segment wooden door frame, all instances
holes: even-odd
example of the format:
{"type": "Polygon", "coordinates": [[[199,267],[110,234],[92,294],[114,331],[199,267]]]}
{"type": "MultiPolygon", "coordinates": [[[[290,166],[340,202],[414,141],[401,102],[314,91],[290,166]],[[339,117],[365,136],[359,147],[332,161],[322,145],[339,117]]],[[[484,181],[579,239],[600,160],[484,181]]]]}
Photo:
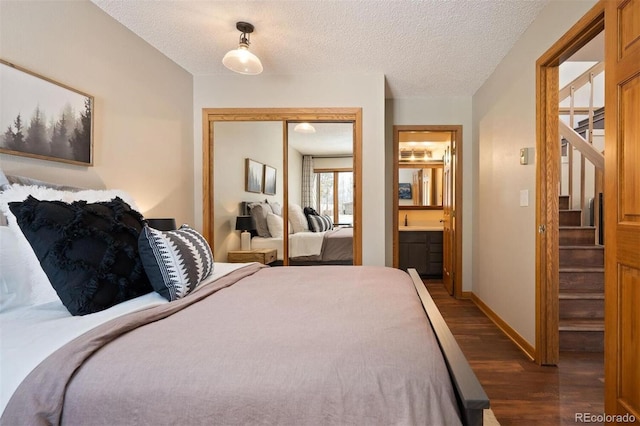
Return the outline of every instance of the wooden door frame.
{"type": "Polygon", "coordinates": [[[393,238],[392,248],[393,254],[393,268],[399,268],[399,227],[398,216],[399,212],[398,199],[398,187],[399,179],[398,175],[399,167],[399,131],[429,131],[452,132],[456,141],[456,151],[454,156],[455,180],[455,230],[456,234],[454,243],[455,251],[454,282],[454,297],[459,298],[468,297],[468,295],[462,291],[462,261],[463,257],[462,248],[462,207],[463,203],[462,198],[462,175],[463,171],[462,166],[462,125],[393,125],[393,182],[392,201],[393,209],[392,230],[393,238]]]}
{"type": "MultiPolygon", "coordinates": [[[[287,122],[292,121],[327,122],[353,122],[354,135],[353,144],[354,200],[353,265],[362,265],[362,108],[202,108],[202,172],[203,234],[210,244],[214,243],[213,227],[214,211],[213,207],[214,193],[214,176],[213,172],[214,146],[213,124],[217,121],[222,122],[235,122],[278,121],[283,122],[283,206],[288,206],[288,147],[286,143],[287,139],[287,122]]],[[[288,221],[288,208],[283,208],[283,222],[286,236],[288,221]]],[[[285,237],[283,241],[283,249],[286,256],[288,248],[288,241],[285,237]]],[[[284,265],[288,264],[288,256],[283,259],[284,265]]]]}
{"type": "Polygon", "coordinates": [[[558,303],[559,291],[559,161],[560,157],[559,138],[559,75],[558,66],[590,41],[604,29],[604,0],[602,0],[591,9],[547,51],[536,61],[536,149],[537,153],[536,170],[536,225],[537,229],[536,246],[536,340],[535,361],[541,365],[556,365],[559,360],[559,307],[558,303]]]}

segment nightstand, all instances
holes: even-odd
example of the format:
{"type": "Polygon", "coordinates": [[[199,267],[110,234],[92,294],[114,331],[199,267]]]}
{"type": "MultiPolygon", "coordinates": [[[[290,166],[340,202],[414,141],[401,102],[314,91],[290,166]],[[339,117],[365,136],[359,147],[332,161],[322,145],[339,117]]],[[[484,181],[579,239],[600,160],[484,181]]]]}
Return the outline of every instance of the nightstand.
{"type": "Polygon", "coordinates": [[[230,263],[239,263],[258,262],[267,265],[271,263],[276,261],[277,255],[277,249],[268,248],[266,249],[259,249],[247,251],[238,250],[230,251],[228,253],[228,257],[227,261],[230,263]]]}

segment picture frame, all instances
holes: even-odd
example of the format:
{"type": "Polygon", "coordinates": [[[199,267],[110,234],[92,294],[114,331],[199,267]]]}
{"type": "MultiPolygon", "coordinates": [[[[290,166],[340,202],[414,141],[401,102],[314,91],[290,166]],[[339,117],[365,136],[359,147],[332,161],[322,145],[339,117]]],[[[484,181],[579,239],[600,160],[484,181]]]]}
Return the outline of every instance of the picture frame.
{"type": "Polygon", "coordinates": [[[93,137],[94,97],[48,78],[0,59],[0,84],[2,88],[0,99],[0,153],[87,166],[93,166],[93,137]]]}
{"type": "Polygon", "coordinates": [[[251,159],[247,158],[245,160],[245,192],[262,193],[263,177],[263,164],[251,159]]]}
{"type": "Polygon", "coordinates": [[[399,183],[398,186],[399,199],[404,200],[409,200],[413,198],[412,195],[412,187],[411,183],[399,183]]]}
{"type": "Polygon", "coordinates": [[[265,164],[264,167],[264,175],[263,182],[264,186],[263,189],[263,193],[267,195],[276,195],[276,177],[277,172],[276,168],[269,166],[265,164]]]}

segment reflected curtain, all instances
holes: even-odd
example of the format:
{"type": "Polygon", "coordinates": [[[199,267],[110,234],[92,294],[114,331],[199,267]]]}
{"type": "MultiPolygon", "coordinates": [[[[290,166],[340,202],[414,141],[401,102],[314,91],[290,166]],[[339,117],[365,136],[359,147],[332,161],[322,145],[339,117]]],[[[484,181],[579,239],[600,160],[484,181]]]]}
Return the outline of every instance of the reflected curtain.
{"type": "Polygon", "coordinates": [[[317,209],[316,202],[316,176],[314,172],[313,161],[313,157],[308,155],[303,155],[302,172],[302,207],[306,207],[308,206],[317,209]]]}

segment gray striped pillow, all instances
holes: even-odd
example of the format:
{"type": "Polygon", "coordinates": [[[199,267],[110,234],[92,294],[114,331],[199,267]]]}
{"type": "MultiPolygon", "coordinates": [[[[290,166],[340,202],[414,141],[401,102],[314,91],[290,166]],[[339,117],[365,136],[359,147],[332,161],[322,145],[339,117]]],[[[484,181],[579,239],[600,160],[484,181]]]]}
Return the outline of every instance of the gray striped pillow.
{"type": "Polygon", "coordinates": [[[146,226],[142,229],[138,241],[138,247],[144,269],[154,290],[171,302],[185,296],[213,272],[214,264],[212,252],[207,242],[202,235],[187,225],[182,225],[178,230],[170,231],[160,231],[146,226]]]}
{"type": "Polygon", "coordinates": [[[333,229],[333,222],[331,217],[327,215],[308,215],[308,219],[310,227],[313,232],[322,232],[327,231],[333,229]]]}

